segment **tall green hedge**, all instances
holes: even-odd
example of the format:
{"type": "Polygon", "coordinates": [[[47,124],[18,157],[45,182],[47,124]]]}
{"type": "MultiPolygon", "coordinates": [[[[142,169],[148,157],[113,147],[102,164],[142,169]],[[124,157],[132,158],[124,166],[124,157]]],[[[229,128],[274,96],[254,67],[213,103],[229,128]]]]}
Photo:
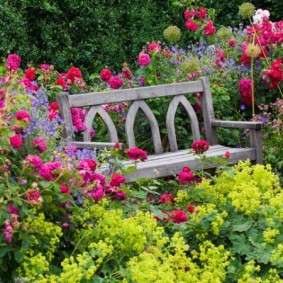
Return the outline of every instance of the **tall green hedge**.
{"type": "MultiPolygon", "coordinates": [[[[135,64],[138,53],[145,44],[153,40],[163,40],[163,30],[169,25],[176,25],[184,31],[183,8],[174,5],[172,0],[59,0],[0,0],[0,33],[1,37],[0,52],[0,57],[5,58],[10,53],[18,53],[23,59],[23,66],[32,63],[36,65],[42,63],[53,64],[60,72],[71,66],[78,66],[83,70],[85,75],[95,72],[99,72],[103,67],[108,66],[115,70],[119,71],[124,61],[135,64]]],[[[226,25],[232,25],[237,23],[241,20],[237,17],[238,7],[243,1],[239,0],[232,1],[205,0],[197,2],[209,8],[215,8],[217,17],[216,23],[226,25]]],[[[259,8],[270,8],[277,18],[283,14],[282,1],[272,0],[261,1],[256,0],[252,2],[259,8]]],[[[180,45],[185,47],[188,43],[188,33],[184,32],[180,45]]]]}

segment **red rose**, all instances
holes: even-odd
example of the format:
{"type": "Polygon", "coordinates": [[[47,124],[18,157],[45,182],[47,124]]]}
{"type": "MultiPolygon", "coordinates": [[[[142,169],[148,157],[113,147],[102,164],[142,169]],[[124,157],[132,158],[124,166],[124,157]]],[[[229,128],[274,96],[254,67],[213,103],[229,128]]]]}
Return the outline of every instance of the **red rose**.
{"type": "Polygon", "coordinates": [[[195,22],[191,20],[187,20],[185,24],[186,28],[191,31],[197,31],[199,29],[199,25],[195,22]]]}
{"type": "Polygon", "coordinates": [[[162,194],[160,197],[159,203],[173,203],[174,201],[174,196],[170,194],[162,194]]]}
{"type": "Polygon", "coordinates": [[[64,194],[69,194],[71,190],[70,189],[69,187],[64,184],[63,183],[60,187],[60,191],[64,194]]]}
{"type": "Polygon", "coordinates": [[[127,153],[129,159],[132,160],[136,160],[141,159],[139,160],[143,161],[147,159],[147,152],[143,150],[136,147],[133,147],[124,151],[127,153]]]}
{"type": "Polygon", "coordinates": [[[184,211],[180,210],[174,210],[170,212],[170,216],[172,217],[172,221],[175,223],[181,223],[186,222],[188,218],[187,217],[186,213],[184,211]]]}
{"type": "Polygon", "coordinates": [[[113,174],[111,175],[110,184],[111,186],[115,186],[117,187],[119,186],[126,181],[125,177],[123,175],[117,174],[113,174]]]}
{"type": "Polygon", "coordinates": [[[194,151],[194,153],[199,155],[203,153],[209,149],[209,143],[207,141],[203,140],[198,140],[194,142],[193,142],[191,146],[192,150],[194,151]]]}
{"type": "Polygon", "coordinates": [[[31,204],[38,204],[42,202],[42,198],[40,192],[36,190],[31,190],[33,189],[26,191],[26,198],[27,202],[29,202],[31,204]]]}
{"type": "Polygon", "coordinates": [[[33,68],[28,68],[30,69],[26,69],[25,72],[25,78],[29,79],[30,81],[34,81],[36,74],[36,70],[33,68]]]}
{"type": "Polygon", "coordinates": [[[196,209],[194,205],[189,205],[187,208],[188,212],[190,213],[194,213],[196,209]]]}
{"type": "Polygon", "coordinates": [[[84,159],[80,161],[77,166],[78,169],[86,170],[95,171],[97,165],[95,161],[91,159],[84,159]]]}
{"type": "Polygon", "coordinates": [[[69,69],[66,75],[67,79],[71,81],[73,84],[75,80],[76,79],[80,79],[82,78],[82,74],[80,70],[80,69],[73,67],[69,69]]]}

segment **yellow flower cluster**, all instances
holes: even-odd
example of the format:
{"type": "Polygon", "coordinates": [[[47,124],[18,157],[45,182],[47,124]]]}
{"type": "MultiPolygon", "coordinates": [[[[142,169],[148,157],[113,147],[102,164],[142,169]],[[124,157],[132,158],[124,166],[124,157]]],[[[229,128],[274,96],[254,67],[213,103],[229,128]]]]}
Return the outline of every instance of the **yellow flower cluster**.
{"type": "Polygon", "coordinates": [[[268,227],[263,233],[263,238],[264,236],[265,243],[270,244],[272,244],[273,243],[275,239],[274,238],[281,233],[280,232],[280,231],[276,229],[272,229],[268,227]]]}
{"type": "Polygon", "coordinates": [[[238,281],[238,283],[245,283],[249,282],[253,283],[259,283],[263,282],[260,277],[258,277],[257,278],[256,273],[260,271],[260,266],[255,264],[255,261],[252,260],[247,263],[244,269],[244,272],[242,276],[238,281]]]}

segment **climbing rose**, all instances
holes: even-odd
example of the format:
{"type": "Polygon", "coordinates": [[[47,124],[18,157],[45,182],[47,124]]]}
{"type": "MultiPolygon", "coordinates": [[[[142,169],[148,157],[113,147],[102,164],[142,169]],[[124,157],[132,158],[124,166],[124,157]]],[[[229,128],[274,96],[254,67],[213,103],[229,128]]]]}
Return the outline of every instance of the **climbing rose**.
{"type": "Polygon", "coordinates": [[[112,77],[112,73],[110,69],[106,68],[102,70],[100,74],[100,79],[103,81],[107,81],[105,82],[110,81],[108,80],[112,77]]]}
{"type": "Polygon", "coordinates": [[[174,210],[169,213],[169,214],[172,218],[172,221],[175,223],[182,223],[187,221],[187,216],[185,212],[181,210],[174,210]]]}
{"type": "Polygon", "coordinates": [[[62,167],[62,164],[59,162],[47,162],[40,166],[39,174],[45,179],[50,181],[54,179],[57,175],[52,171],[63,168],[62,167]]]}
{"type": "Polygon", "coordinates": [[[27,190],[26,194],[26,198],[27,202],[29,202],[31,204],[38,204],[42,202],[42,198],[40,193],[39,191],[30,189],[31,190],[27,190]]]}
{"type": "Polygon", "coordinates": [[[26,69],[25,72],[25,78],[26,78],[31,81],[34,81],[36,74],[36,70],[33,68],[28,68],[30,69],[26,69]]]}
{"type": "Polygon", "coordinates": [[[25,110],[19,110],[16,114],[16,119],[18,120],[22,120],[29,124],[30,122],[30,116],[29,112],[28,112],[25,110]]]}
{"type": "Polygon", "coordinates": [[[10,54],[7,59],[7,62],[5,66],[6,68],[13,71],[17,71],[18,67],[19,68],[21,60],[20,56],[19,56],[16,54],[10,54]]]}
{"type": "Polygon", "coordinates": [[[110,185],[113,186],[117,186],[117,187],[119,186],[126,181],[126,180],[124,176],[119,174],[112,174],[110,180],[110,185]]]}
{"type": "Polygon", "coordinates": [[[39,156],[35,155],[27,155],[24,161],[24,163],[25,163],[32,166],[36,168],[39,168],[41,165],[42,164],[42,160],[39,156]]]}
{"type": "Polygon", "coordinates": [[[32,143],[33,146],[37,149],[39,153],[43,153],[47,148],[48,146],[46,141],[44,141],[46,140],[40,137],[37,138],[36,137],[32,143]]]}
{"type": "Polygon", "coordinates": [[[199,25],[195,22],[191,20],[187,20],[185,24],[186,28],[190,31],[197,31],[199,29],[199,25]]]}
{"type": "Polygon", "coordinates": [[[70,189],[69,187],[64,184],[63,183],[60,187],[60,189],[61,193],[65,194],[69,194],[71,190],[70,189]]]}
{"type": "Polygon", "coordinates": [[[171,194],[162,194],[160,197],[159,203],[173,203],[174,201],[174,196],[171,194]]]}
{"type": "Polygon", "coordinates": [[[110,87],[113,89],[120,89],[118,88],[122,87],[123,83],[123,80],[118,76],[112,76],[109,80],[108,82],[110,87]]]}
{"type": "Polygon", "coordinates": [[[151,42],[148,46],[148,51],[154,51],[159,52],[161,51],[161,47],[160,44],[157,43],[153,41],[154,42],[151,42]]]}
{"type": "Polygon", "coordinates": [[[10,139],[10,143],[14,149],[15,147],[16,149],[21,147],[23,144],[23,140],[19,134],[16,134],[8,139],[10,139]]]}
{"type": "Polygon", "coordinates": [[[216,30],[214,26],[213,25],[213,21],[211,20],[209,20],[204,28],[203,33],[208,36],[214,35],[216,30]]]}
{"type": "Polygon", "coordinates": [[[199,16],[200,19],[205,19],[207,15],[207,10],[205,8],[201,7],[200,7],[198,16],[199,16]]]}
{"type": "Polygon", "coordinates": [[[252,80],[248,78],[242,78],[238,83],[238,87],[241,94],[241,101],[243,104],[247,106],[251,106],[252,104],[252,80]]]}
{"type": "Polygon", "coordinates": [[[191,213],[195,212],[195,210],[196,210],[194,205],[189,205],[187,208],[188,212],[191,213]]]}
{"type": "Polygon", "coordinates": [[[82,74],[80,70],[80,69],[73,67],[69,69],[66,75],[67,79],[71,81],[73,84],[75,80],[76,79],[80,79],[82,78],[82,74]]]}
{"type": "Polygon", "coordinates": [[[185,184],[189,184],[193,182],[195,177],[195,176],[191,171],[190,173],[190,168],[188,167],[184,167],[181,172],[178,173],[178,179],[180,183],[185,184]]]}
{"type": "Polygon", "coordinates": [[[133,147],[124,151],[127,153],[129,159],[132,160],[136,160],[141,159],[139,160],[143,161],[147,159],[147,152],[141,149],[136,147],[133,147]]]}
{"type": "Polygon", "coordinates": [[[95,161],[91,159],[82,159],[84,160],[80,160],[77,166],[78,169],[86,170],[95,171],[97,165],[95,161]]]}
{"type": "Polygon", "coordinates": [[[140,55],[139,53],[138,62],[140,66],[147,66],[151,63],[151,59],[149,55],[145,53],[141,53],[140,55]]]}
{"type": "Polygon", "coordinates": [[[193,142],[191,146],[191,150],[192,149],[194,153],[199,155],[202,154],[209,149],[209,143],[207,141],[203,140],[198,140],[194,142],[193,142]]]}

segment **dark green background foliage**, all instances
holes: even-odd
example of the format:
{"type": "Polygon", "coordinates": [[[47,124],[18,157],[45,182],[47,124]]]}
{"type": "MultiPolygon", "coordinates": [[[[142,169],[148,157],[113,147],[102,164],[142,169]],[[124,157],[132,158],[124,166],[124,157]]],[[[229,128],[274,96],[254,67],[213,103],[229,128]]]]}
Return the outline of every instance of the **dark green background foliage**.
{"type": "MultiPolygon", "coordinates": [[[[173,0],[133,0],[129,1],[121,0],[82,0],[0,0],[0,32],[1,36],[0,57],[6,58],[9,53],[18,53],[23,59],[23,68],[29,63],[37,65],[41,63],[53,64],[60,71],[64,71],[72,65],[79,67],[83,70],[85,77],[89,74],[96,72],[107,66],[114,70],[120,71],[125,60],[133,66],[136,62],[136,58],[142,47],[153,40],[163,41],[163,30],[170,25],[176,25],[184,31],[180,45],[185,47],[188,40],[184,25],[183,8],[173,5],[173,0]]],[[[233,25],[239,23],[238,6],[242,1],[238,0],[232,1],[217,1],[205,0],[201,3],[208,8],[216,8],[216,23],[224,25],[233,25]]],[[[278,20],[283,13],[283,2],[276,0],[257,1],[251,1],[259,8],[268,8],[272,13],[274,19],[278,20]]]]}

